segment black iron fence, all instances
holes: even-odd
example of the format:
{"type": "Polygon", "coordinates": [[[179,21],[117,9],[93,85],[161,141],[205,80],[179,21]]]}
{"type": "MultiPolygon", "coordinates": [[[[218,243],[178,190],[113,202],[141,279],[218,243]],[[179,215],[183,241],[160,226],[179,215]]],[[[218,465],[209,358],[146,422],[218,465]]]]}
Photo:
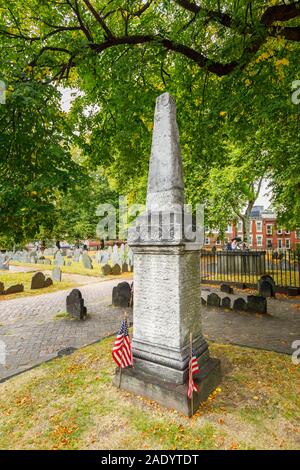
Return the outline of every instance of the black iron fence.
{"type": "Polygon", "coordinates": [[[300,251],[288,250],[280,252],[270,250],[266,251],[214,251],[201,250],[201,276],[202,282],[209,281],[219,281],[241,283],[249,285],[257,284],[257,282],[263,274],[268,274],[272,276],[277,286],[282,287],[287,287],[291,286],[300,288],[300,251]]]}

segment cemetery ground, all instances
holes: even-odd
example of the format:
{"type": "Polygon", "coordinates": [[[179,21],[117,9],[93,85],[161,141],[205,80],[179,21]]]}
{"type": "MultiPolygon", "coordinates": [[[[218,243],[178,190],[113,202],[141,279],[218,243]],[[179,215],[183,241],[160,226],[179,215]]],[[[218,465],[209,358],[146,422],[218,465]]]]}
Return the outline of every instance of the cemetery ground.
{"type": "MultiPolygon", "coordinates": [[[[61,266],[60,268],[62,272],[62,282],[53,281],[53,285],[46,288],[30,290],[31,281],[33,274],[38,271],[44,273],[47,277],[51,277],[51,270],[45,269],[45,265],[40,264],[20,263],[14,262],[10,264],[12,267],[10,271],[0,271],[0,282],[4,283],[5,288],[18,284],[24,284],[24,292],[17,293],[6,296],[0,296],[0,302],[4,300],[28,296],[34,296],[46,293],[50,293],[75,287],[104,280],[104,277],[101,272],[101,268],[97,263],[92,271],[84,268],[81,263],[75,263],[73,262],[71,266],[61,266]],[[13,269],[20,270],[20,272],[11,271],[13,269]]],[[[129,273],[121,273],[117,278],[131,278],[133,274],[129,273]]],[[[105,275],[105,280],[115,279],[117,277],[113,275],[105,275]]]]}
{"type": "Polygon", "coordinates": [[[210,343],[210,349],[213,356],[221,359],[223,376],[221,384],[191,419],[171,410],[167,410],[152,402],[118,389],[112,385],[115,369],[110,355],[114,338],[110,337],[98,343],[77,351],[73,354],[47,363],[1,384],[0,405],[0,449],[212,449],[299,449],[300,443],[300,367],[292,364],[290,356],[236,346],[210,343]]]}

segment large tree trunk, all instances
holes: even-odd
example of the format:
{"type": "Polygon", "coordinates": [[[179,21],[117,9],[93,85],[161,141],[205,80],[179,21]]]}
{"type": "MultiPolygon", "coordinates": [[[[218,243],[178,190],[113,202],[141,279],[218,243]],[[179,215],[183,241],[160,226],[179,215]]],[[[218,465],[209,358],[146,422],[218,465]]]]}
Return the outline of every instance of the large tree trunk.
{"type": "Polygon", "coordinates": [[[253,201],[249,201],[246,209],[244,214],[241,215],[241,217],[243,224],[243,240],[245,243],[249,243],[250,235],[250,228],[251,218],[250,220],[252,210],[255,202],[255,200],[253,201]]]}

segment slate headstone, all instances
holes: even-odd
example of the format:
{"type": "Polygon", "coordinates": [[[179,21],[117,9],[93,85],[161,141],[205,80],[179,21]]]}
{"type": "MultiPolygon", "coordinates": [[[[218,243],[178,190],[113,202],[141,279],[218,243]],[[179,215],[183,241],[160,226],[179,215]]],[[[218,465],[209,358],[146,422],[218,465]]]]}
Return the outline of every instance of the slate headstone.
{"type": "Polygon", "coordinates": [[[103,275],[106,276],[111,274],[112,270],[111,266],[109,264],[105,264],[102,268],[101,270],[103,275]]]}
{"type": "Polygon", "coordinates": [[[220,307],[220,298],[217,294],[213,292],[207,296],[207,306],[218,307],[220,307]]]}
{"type": "Polygon", "coordinates": [[[113,288],[112,297],[112,304],[115,306],[121,307],[125,308],[129,306],[131,297],[131,288],[128,282],[122,282],[115,287],[113,288]]]}
{"type": "Polygon", "coordinates": [[[38,272],[34,274],[31,281],[31,289],[39,289],[44,288],[45,284],[45,277],[43,273],[42,272],[38,272]]]}
{"type": "Polygon", "coordinates": [[[128,272],[128,265],[125,261],[122,265],[122,270],[123,274],[124,272],[128,272]]]}
{"type": "Polygon", "coordinates": [[[247,302],[242,298],[238,298],[234,300],[233,305],[233,310],[243,311],[247,311],[247,302]]]}
{"type": "Polygon", "coordinates": [[[231,299],[228,297],[223,297],[221,301],[221,307],[223,308],[230,309],[231,307],[231,299]]]}
{"type": "Polygon", "coordinates": [[[269,297],[275,297],[276,286],[274,281],[272,277],[268,275],[262,275],[258,282],[258,289],[259,295],[266,298],[269,297]]]}
{"type": "Polygon", "coordinates": [[[290,286],[289,288],[288,286],[288,296],[296,296],[300,294],[300,290],[299,288],[290,286]]]}
{"type": "Polygon", "coordinates": [[[87,310],[85,306],[84,305],[84,300],[81,293],[79,289],[73,289],[69,295],[67,296],[66,303],[66,309],[68,314],[73,317],[78,319],[83,320],[86,318],[87,314],[87,310]]]}
{"type": "Polygon", "coordinates": [[[45,289],[47,287],[49,287],[53,285],[53,283],[52,279],[48,277],[49,278],[46,278],[44,285],[45,289]]]}
{"type": "Polygon", "coordinates": [[[54,265],[57,266],[64,266],[65,262],[64,264],[64,258],[61,252],[59,251],[57,251],[54,258],[54,265]]]}
{"type": "Polygon", "coordinates": [[[264,314],[267,313],[267,302],[266,298],[261,296],[260,296],[251,295],[247,296],[247,309],[249,312],[256,313],[264,314]]]}
{"type": "Polygon", "coordinates": [[[5,290],[5,295],[8,295],[23,292],[24,290],[24,285],[22,284],[19,284],[11,286],[9,288],[5,290]]]}

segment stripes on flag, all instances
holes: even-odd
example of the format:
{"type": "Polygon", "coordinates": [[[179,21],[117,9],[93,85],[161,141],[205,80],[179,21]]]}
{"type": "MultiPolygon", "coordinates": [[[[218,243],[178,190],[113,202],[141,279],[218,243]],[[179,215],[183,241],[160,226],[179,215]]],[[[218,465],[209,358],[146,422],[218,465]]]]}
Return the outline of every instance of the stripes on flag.
{"type": "Polygon", "coordinates": [[[120,330],[115,341],[114,346],[112,352],[112,356],[118,367],[125,368],[133,365],[133,360],[131,344],[130,338],[128,333],[128,329],[127,320],[122,320],[120,330]]]}
{"type": "Polygon", "coordinates": [[[196,374],[200,372],[198,365],[197,359],[193,351],[192,353],[192,357],[189,362],[189,373],[188,392],[188,398],[191,399],[193,392],[194,391],[200,392],[198,387],[195,383],[193,377],[196,374]]]}

